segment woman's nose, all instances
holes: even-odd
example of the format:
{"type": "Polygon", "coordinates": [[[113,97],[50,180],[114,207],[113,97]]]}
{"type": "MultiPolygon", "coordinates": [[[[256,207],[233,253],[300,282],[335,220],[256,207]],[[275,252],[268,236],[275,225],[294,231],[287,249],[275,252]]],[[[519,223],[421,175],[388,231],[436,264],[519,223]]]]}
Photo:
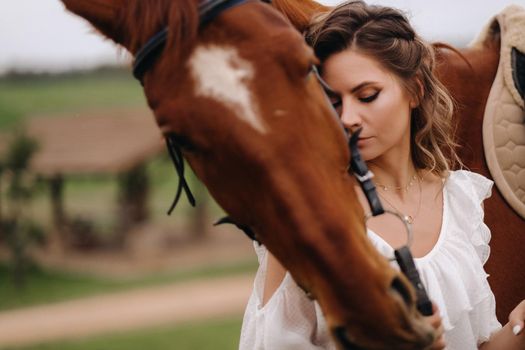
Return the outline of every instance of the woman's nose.
{"type": "Polygon", "coordinates": [[[351,106],[343,101],[342,106],[341,116],[341,120],[345,128],[351,131],[353,131],[362,126],[362,119],[356,108],[351,106]]]}

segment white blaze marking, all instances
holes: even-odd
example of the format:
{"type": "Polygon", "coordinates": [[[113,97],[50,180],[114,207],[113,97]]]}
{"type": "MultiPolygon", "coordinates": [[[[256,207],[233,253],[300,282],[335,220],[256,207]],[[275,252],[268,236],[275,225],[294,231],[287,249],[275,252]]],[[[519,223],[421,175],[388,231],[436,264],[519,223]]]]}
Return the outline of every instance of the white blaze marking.
{"type": "Polygon", "coordinates": [[[197,47],[189,60],[189,67],[196,84],[196,94],[205,97],[212,98],[225,105],[229,108],[234,111],[238,118],[248,123],[261,132],[265,133],[265,128],[258,116],[256,105],[248,85],[254,77],[254,68],[250,62],[240,57],[236,50],[230,47],[222,47],[215,45],[197,47]]]}

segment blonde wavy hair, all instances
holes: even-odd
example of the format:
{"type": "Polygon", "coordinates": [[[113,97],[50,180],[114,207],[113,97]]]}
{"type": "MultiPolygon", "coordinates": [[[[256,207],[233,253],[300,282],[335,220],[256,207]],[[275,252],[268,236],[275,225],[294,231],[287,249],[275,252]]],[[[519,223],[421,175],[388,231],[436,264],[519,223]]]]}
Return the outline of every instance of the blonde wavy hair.
{"type": "Polygon", "coordinates": [[[458,145],[454,142],[455,126],[452,119],[455,104],[446,89],[438,80],[434,73],[435,61],[434,48],[425,42],[417,35],[404,14],[393,8],[366,4],[362,1],[351,1],[342,4],[313,18],[305,34],[306,40],[314,50],[321,63],[334,54],[347,49],[352,49],[375,59],[384,67],[398,77],[409,93],[418,99],[419,105],[411,111],[411,149],[412,159],[416,169],[428,170],[444,178],[452,168],[461,163],[455,150],[458,145]]]}

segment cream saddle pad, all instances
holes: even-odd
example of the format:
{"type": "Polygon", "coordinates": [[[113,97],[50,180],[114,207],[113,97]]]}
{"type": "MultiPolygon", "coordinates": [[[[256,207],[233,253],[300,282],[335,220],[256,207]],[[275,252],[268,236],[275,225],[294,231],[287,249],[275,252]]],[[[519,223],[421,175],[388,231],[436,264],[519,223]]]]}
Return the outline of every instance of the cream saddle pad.
{"type": "Polygon", "coordinates": [[[508,203],[521,217],[525,219],[525,114],[523,93],[525,88],[525,20],[525,9],[519,6],[511,5],[493,18],[477,39],[471,46],[479,45],[499,25],[501,40],[500,60],[496,76],[490,91],[485,110],[483,126],[483,139],[485,155],[488,167],[497,187],[508,203]]]}

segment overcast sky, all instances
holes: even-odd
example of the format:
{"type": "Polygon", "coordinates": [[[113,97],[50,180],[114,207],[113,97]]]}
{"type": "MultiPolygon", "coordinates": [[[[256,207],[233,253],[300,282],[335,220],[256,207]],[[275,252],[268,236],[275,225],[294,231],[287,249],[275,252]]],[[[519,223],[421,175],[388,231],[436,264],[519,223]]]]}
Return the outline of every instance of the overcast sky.
{"type": "MultiPolygon", "coordinates": [[[[0,0],[1,7],[0,14],[0,73],[13,68],[24,70],[55,71],[95,66],[104,63],[127,62],[127,58],[117,51],[113,45],[94,34],[87,24],[80,19],[65,12],[60,0],[0,0]]],[[[441,0],[437,1],[417,0],[371,0],[367,2],[393,6],[407,11],[416,29],[428,40],[440,40],[452,43],[465,43],[473,39],[487,21],[495,14],[511,3],[518,4],[525,7],[525,0],[441,0]]],[[[323,0],[325,4],[338,4],[340,0],[323,0]]]]}

